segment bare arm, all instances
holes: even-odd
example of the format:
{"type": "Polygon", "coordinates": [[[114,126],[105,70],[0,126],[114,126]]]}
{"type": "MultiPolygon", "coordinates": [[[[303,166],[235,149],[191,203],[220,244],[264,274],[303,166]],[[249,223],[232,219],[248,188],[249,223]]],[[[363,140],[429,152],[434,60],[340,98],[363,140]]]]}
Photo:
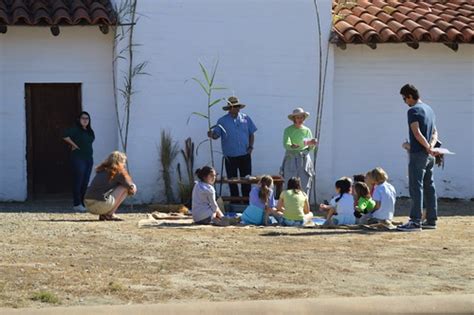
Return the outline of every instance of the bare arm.
{"type": "Polygon", "coordinates": [[[308,214],[310,211],[309,201],[307,197],[304,204],[304,214],[308,214]]]}
{"type": "Polygon", "coordinates": [[[433,149],[435,145],[438,140],[438,133],[436,127],[434,127],[432,135],[430,142],[431,149],[432,147],[433,149]]]}
{"type": "Polygon", "coordinates": [[[69,137],[64,137],[63,140],[70,145],[71,145],[72,149],[73,150],[80,149],[79,146],[77,146],[73,140],[69,137]]]}
{"type": "Polygon", "coordinates": [[[210,130],[209,130],[207,134],[209,138],[211,138],[215,140],[219,138],[220,137],[216,134],[212,132],[214,131],[210,130]]]}
{"type": "Polygon", "coordinates": [[[277,207],[277,211],[282,212],[284,212],[284,202],[282,197],[280,195],[280,199],[278,200],[277,207]]]}
{"type": "Polygon", "coordinates": [[[253,150],[253,147],[255,138],[254,134],[251,134],[249,137],[249,146],[247,150],[247,153],[251,154],[253,150]]]}
{"type": "Polygon", "coordinates": [[[429,154],[432,154],[431,147],[432,149],[431,145],[424,136],[421,132],[419,127],[419,123],[417,122],[413,122],[410,124],[410,128],[414,135],[416,139],[425,149],[429,154]]]}
{"type": "Polygon", "coordinates": [[[371,211],[372,213],[379,209],[380,209],[381,203],[380,201],[375,201],[376,203],[372,211],[371,211]]]}

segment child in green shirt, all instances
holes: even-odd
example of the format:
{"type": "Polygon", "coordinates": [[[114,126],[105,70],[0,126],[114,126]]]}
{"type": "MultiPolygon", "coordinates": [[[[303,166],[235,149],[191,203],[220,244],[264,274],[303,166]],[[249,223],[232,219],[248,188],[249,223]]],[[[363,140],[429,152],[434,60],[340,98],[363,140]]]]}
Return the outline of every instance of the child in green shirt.
{"type": "Polygon", "coordinates": [[[367,214],[371,212],[374,208],[376,204],[372,198],[370,194],[370,190],[367,184],[363,182],[354,182],[354,197],[357,202],[355,209],[354,215],[359,223],[366,221],[362,218],[367,214]]]}

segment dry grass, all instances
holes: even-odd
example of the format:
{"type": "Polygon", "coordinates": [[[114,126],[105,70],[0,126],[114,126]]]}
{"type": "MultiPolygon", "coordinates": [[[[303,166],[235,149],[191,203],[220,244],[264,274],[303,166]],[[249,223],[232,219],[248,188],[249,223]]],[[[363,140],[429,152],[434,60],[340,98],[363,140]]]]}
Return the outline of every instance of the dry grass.
{"type": "MultiPolygon", "coordinates": [[[[0,213],[0,307],[22,307],[48,305],[52,301],[47,294],[31,300],[33,294],[40,291],[53,292],[62,305],[79,305],[138,303],[151,303],[180,300],[207,300],[211,301],[346,296],[443,294],[457,294],[474,293],[473,226],[473,202],[441,202],[442,216],[437,230],[413,233],[281,228],[275,227],[263,228],[139,229],[137,223],[146,216],[142,214],[123,214],[125,222],[98,222],[96,217],[88,214],[14,213],[0,213]]],[[[399,202],[399,209],[406,208],[406,201],[399,202]]]]}

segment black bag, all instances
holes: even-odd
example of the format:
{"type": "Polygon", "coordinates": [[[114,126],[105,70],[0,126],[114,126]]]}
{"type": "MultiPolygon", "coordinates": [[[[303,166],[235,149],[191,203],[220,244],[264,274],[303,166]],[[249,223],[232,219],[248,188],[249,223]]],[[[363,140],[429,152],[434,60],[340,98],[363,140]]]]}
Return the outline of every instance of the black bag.
{"type": "MultiPolygon", "coordinates": [[[[444,168],[444,154],[440,154],[436,156],[435,157],[435,163],[438,167],[442,167],[443,170],[444,168]]],[[[442,143],[441,141],[437,140],[436,145],[435,143],[434,148],[438,148],[441,147],[442,143]]]]}

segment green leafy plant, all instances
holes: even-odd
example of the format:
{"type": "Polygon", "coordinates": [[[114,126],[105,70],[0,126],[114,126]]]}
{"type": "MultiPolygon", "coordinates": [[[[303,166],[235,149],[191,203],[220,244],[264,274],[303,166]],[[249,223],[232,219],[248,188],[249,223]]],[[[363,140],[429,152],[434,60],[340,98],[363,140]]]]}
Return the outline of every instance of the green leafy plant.
{"type": "Polygon", "coordinates": [[[179,153],[179,147],[177,143],[178,142],[174,142],[169,131],[161,130],[161,140],[159,150],[160,156],[160,160],[162,167],[162,177],[164,182],[166,199],[169,204],[175,202],[171,180],[171,167],[174,161],[179,153]]]}
{"type": "Polygon", "coordinates": [[[42,290],[40,291],[32,293],[31,300],[35,301],[39,301],[43,303],[55,304],[59,304],[60,302],[59,298],[53,293],[47,291],[42,290]]]}
{"type": "MultiPolygon", "coordinates": [[[[212,95],[214,91],[220,90],[224,90],[227,88],[215,86],[215,78],[219,62],[217,59],[211,71],[208,71],[206,67],[201,63],[199,63],[202,75],[204,80],[193,77],[192,80],[196,82],[201,88],[207,97],[207,113],[197,112],[192,112],[189,117],[187,123],[189,123],[190,119],[193,115],[206,119],[208,123],[208,131],[217,126],[212,126],[211,119],[211,108],[219,103],[226,98],[221,98],[213,99],[212,95]]],[[[213,144],[211,139],[206,139],[197,144],[196,153],[200,146],[200,145],[206,142],[209,142],[209,146],[211,159],[211,164],[214,168],[214,155],[213,144]]],[[[223,129],[220,125],[219,127],[223,129]]]]}
{"type": "Polygon", "coordinates": [[[185,147],[181,151],[181,152],[186,168],[187,182],[183,177],[181,169],[181,165],[179,162],[177,165],[178,179],[178,183],[179,195],[181,202],[187,206],[190,206],[192,194],[192,190],[194,186],[194,144],[190,138],[185,139],[185,147]]]}

